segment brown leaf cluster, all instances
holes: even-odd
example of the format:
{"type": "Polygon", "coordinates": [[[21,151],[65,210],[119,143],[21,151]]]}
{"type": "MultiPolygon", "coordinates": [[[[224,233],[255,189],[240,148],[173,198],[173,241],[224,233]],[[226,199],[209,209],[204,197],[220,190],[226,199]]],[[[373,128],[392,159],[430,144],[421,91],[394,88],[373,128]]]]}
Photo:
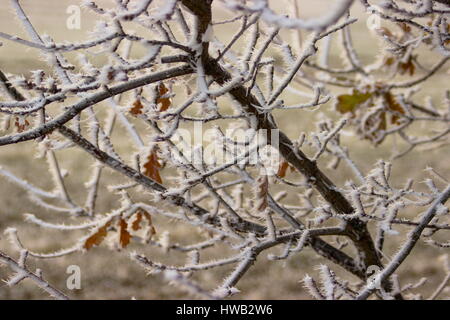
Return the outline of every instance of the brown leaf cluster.
{"type": "Polygon", "coordinates": [[[131,243],[132,235],[129,231],[136,232],[146,227],[145,237],[147,241],[154,235],[156,234],[156,229],[153,224],[151,214],[144,210],[140,209],[127,219],[120,217],[108,221],[101,226],[95,229],[95,231],[83,242],[83,249],[89,250],[95,246],[100,246],[107,236],[111,226],[113,225],[117,226],[118,238],[118,247],[122,249],[126,248],[131,243]],[[146,223],[143,222],[145,218],[146,223]]]}
{"type": "Polygon", "coordinates": [[[354,88],[351,94],[344,94],[337,97],[336,110],[341,113],[351,113],[351,123],[358,127],[358,133],[364,138],[369,140],[375,144],[381,143],[384,139],[386,131],[389,125],[399,125],[401,122],[401,115],[406,112],[391,92],[384,92],[381,86],[372,91],[362,92],[354,88]],[[369,116],[365,115],[375,106],[378,99],[382,100],[383,109],[378,112],[374,113],[369,116]]]}
{"type": "Polygon", "coordinates": [[[146,161],[143,166],[143,174],[155,181],[161,184],[163,183],[162,180],[159,170],[163,167],[162,166],[158,157],[157,150],[157,148],[153,148],[146,160],[146,161]]]}

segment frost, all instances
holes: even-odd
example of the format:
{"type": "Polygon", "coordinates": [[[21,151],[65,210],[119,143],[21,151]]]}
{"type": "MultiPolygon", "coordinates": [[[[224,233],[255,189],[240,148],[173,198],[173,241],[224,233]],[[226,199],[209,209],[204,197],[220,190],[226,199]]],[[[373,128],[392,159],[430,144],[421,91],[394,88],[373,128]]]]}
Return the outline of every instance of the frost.
{"type": "MultiPolygon", "coordinates": [[[[352,0],[342,0],[308,17],[301,1],[226,0],[216,2],[187,0],[82,1],[92,16],[92,27],[77,41],[53,39],[52,32],[41,35],[19,0],[8,1],[25,35],[0,33],[0,37],[21,47],[40,68],[17,74],[0,70],[1,147],[11,145],[0,172],[7,211],[24,200],[30,212],[23,215],[27,228],[4,226],[13,252],[12,258],[0,251],[0,263],[8,268],[7,285],[20,286],[25,279],[59,300],[69,298],[47,281],[41,270],[30,270],[26,259],[53,259],[90,250],[89,261],[94,262],[100,245],[109,250],[108,261],[115,266],[118,252],[142,248],[148,256],[133,251],[129,258],[149,274],[161,275],[173,291],[182,290],[199,299],[223,299],[239,293],[241,279],[251,279],[257,261],[271,265],[282,259],[288,268],[290,257],[321,262],[302,282],[315,299],[417,299],[416,291],[423,281],[404,282],[404,261],[417,259],[415,247],[422,242],[444,250],[450,246],[445,240],[450,189],[444,168],[449,131],[448,95],[445,81],[433,80],[447,68],[450,53],[446,13],[441,5],[428,0],[402,1],[402,6],[394,6],[395,1],[359,1],[368,17],[391,23],[371,34],[366,48],[356,45],[355,28],[372,26],[354,23],[352,0]],[[55,250],[39,252],[28,249],[30,233],[38,230],[40,243],[55,250]],[[380,288],[367,281],[374,266],[379,268],[380,288]],[[421,177],[419,165],[425,161],[435,163],[436,169],[427,168],[427,179],[421,177]],[[64,248],[52,234],[55,230],[74,242],[64,248]],[[11,187],[22,189],[21,198],[10,197],[11,187]],[[368,64],[367,51],[379,55],[376,62],[368,64]],[[422,89],[432,86],[434,95],[423,98],[422,89]],[[229,9],[223,21],[219,2],[229,9]],[[392,242],[400,244],[397,252],[392,253],[392,242]],[[340,265],[339,278],[331,268],[340,265]],[[440,86],[443,94],[435,94],[440,86]]],[[[428,299],[442,298],[449,276],[437,283],[428,299]]],[[[264,280],[274,291],[286,274],[266,274],[264,280]]],[[[437,266],[430,255],[430,264],[448,274],[448,265],[437,266]]]]}
{"type": "Polygon", "coordinates": [[[445,205],[441,204],[438,204],[436,208],[436,213],[438,216],[442,216],[448,214],[449,212],[449,207],[448,209],[445,205]]]}

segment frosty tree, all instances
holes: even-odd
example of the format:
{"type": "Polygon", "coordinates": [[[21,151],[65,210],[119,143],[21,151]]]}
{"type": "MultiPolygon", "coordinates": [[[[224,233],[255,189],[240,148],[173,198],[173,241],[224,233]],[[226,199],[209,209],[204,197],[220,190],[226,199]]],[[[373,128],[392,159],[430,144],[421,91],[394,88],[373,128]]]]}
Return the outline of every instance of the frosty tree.
{"type": "MultiPolygon", "coordinates": [[[[179,290],[187,290],[198,298],[222,299],[239,293],[239,280],[251,274],[255,259],[278,260],[293,259],[309,249],[327,261],[317,267],[321,273],[306,276],[302,283],[316,299],[417,299],[413,289],[425,282],[401,283],[396,270],[408,259],[414,259],[414,249],[420,241],[443,249],[448,248],[449,212],[446,202],[450,196],[448,173],[428,168],[429,179],[417,182],[405,177],[403,186],[391,183],[391,170],[402,161],[379,161],[366,173],[351,156],[351,147],[342,143],[342,132],[355,134],[372,146],[380,146],[390,138],[403,142],[391,152],[395,160],[424,145],[440,150],[444,162],[450,131],[450,91],[442,91],[440,104],[415,98],[421,86],[447,67],[450,56],[450,0],[339,0],[315,18],[304,19],[299,16],[303,2],[290,1],[292,8],[288,16],[276,12],[267,0],[110,0],[108,7],[94,1],[83,1],[84,9],[97,13],[99,22],[83,43],[56,43],[51,36],[39,34],[18,0],[8,2],[24,27],[28,38],[0,32],[4,47],[14,41],[31,50],[48,65],[45,70],[32,70],[30,77],[0,72],[0,109],[4,130],[0,140],[1,147],[33,140],[41,157],[46,158],[54,190],[42,190],[4,167],[0,169],[0,176],[23,188],[36,205],[36,213],[26,214],[25,219],[38,228],[85,232],[73,246],[48,253],[35,252],[20,240],[20,229],[8,228],[5,232],[17,251],[17,259],[0,251],[0,262],[12,269],[7,284],[13,286],[27,278],[57,299],[68,299],[67,295],[47,282],[40,271],[31,271],[26,259],[50,259],[91,250],[107,241],[114,242],[112,252],[130,250],[130,258],[143,267],[142,272],[160,273],[179,290]],[[349,10],[355,5],[364,6],[368,17],[384,24],[372,26],[382,43],[377,61],[365,64],[353,44],[351,29],[355,21],[349,10]],[[77,203],[65,186],[66,173],[55,154],[76,147],[92,159],[89,181],[79,187],[85,191],[85,202],[77,203]],[[316,130],[290,133],[277,125],[277,116],[295,108],[296,116],[316,121],[316,130]],[[155,217],[201,232],[201,241],[194,237],[182,245],[172,242],[170,225],[156,225],[155,217]],[[156,261],[138,251],[146,245],[166,249],[168,258],[175,252],[186,254],[185,264],[156,261]],[[193,276],[198,272],[230,265],[232,270],[221,283],[207,284],[196,281],[193,276]],[[121,206],[104,213],[95,207],[100,192],[121,199],[121,206]],[[394,255],[385,254],[385,242],[402,227],[403,239],[394,255]],[[38,217],[43,209],[65,217],[67,223],[55,223],[38,217]],[[203,250],[220,246],[224,256],[214,260],[203,259],[203,250]],[[224,43],[214,32],[217,26],[230,24],[230,40],[224,43]],[[430,51],[437,57],[432,68],[423,67],[421,53],[430,51]],[[333,182],[343,166],[353,173],[343,185],[333,182]],[[103,176],[108,169],[124,181],[114,185],[103,176]],[[339,45],[340,61],[330,61],[332,42],[339,45]],[[323,112],[318,122],[310,111],[331,107],[333,112],[323,112]],[[215,13],[225,9],[233,18],[219,21],[215,13]],[[103,63],[93,62],[93,51],[105,58],[103,63]],[[135,47],[146,53],[137,58],[131,57],[135,47]],[[429,129],[424,136],[415,129],[424,124],[429,129]],[[336,276],[335,269],[344,270],[349,277],[336,276]],[[126,137],[113,135],[118,129],[125,130],[126,137]],[[124,142],[133,152],[121,152],[124,142]],[[77,52],[77,60],[65,56],[77,52]],[[129,244],[139,245],[131,252],[129,244]]],[[[439,298],[450,279],[448,275],[428,298],[439,298]]],[[[450,266],[444,262],[445,273],[450,275],[450,266]]]]}

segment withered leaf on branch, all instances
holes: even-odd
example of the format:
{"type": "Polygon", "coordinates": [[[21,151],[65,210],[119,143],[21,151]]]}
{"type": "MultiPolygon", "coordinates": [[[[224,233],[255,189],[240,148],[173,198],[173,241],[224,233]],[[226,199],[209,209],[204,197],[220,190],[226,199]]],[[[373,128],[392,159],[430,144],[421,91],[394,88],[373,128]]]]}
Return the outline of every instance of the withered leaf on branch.
{"type": "Polygon", "coordinates": [[[30,124],[26,118],[22,117],[16,117],[15,120],[14,124],[17,129],[18,132],[20,133],[26,130],[27,128],[30,124]]]}
{"type": "Polygon", "coordinates": [[[404,62],[402,61],[399,62],[398,66],[398,70],[401,75],[403,75],[409,73],[410,76],[413,76],[415,73],[416,66],[415,65],[413,56],[409,56],[408,60],[404,62]]]}
{"type": "Polygon", "coordinates": [[[385,27],[380,27],[376,29],[376,32],[380,35],[384,37],[386,37],[390,39],[394,39],[394,35],[391,30],[385,27]]]}
{"type": "Polygon", "coordinates": [[[387,128],[386,112],[382,111],[371,116],[366,118],[362,125],[362,129],[360,133],[362,134],[364,138],[369,140],[376,145],[377,145],[384,141],[385,136],[385,132],[387,128]]]}
{"type": "Polygon", "coordinates": [[[135,231],[139,231],[140,230],[145,226],[147,227],[145,231],[144,239],[147,241],[151,239],[152,236],[156,234],[156,228],[154,227],[151,215],[146,211],[142,209],[138,209],[140,210],[137,210],[133,217],[134,219],[131,223],[131,230],[135,231]],[[147,221],[147,224],[144,223],[144,221],[147,221]]]}
{"type": "Polygon", "coordinates": [[[127,222],[123,219],[121,218],[119,221],[119,244],[121,248],[126,248],[130,242],[131,238],[131,234],[128,231],[128,226],[127,222]]]}
{"type": "Polygon", "coordinates": [[[129,111],[132,115],[136,116],[141,114],[143,113],[142,111],[144,107],[143,106],[140,99],[137,99],[133,104],[133,106],[129,111]]]}
{"type": "Polygon", "coordinates": [[[284,178],[286,176],[288,167],[293,173],[295,170],[295,168],[290,165],[285,159],[282,159],[279,165],[279,166],[277,174],[280,178],[284,178]]]}
{"type": "Polygon", "coordinates": [[[281,160],[278,170],[277,175],[282,178],[284,178],[286,175],[287,170],[289,166],[289,163],[287,161],[283,160],[282,162],[281,160]]]}
{"type": "Polygon", "coordinates": [[[390,92],[383,92],[383,88],[382,86],[370,92],[364,93],[355,89],[352,92],[352,94],[345,94],[338,96],[338,100],[336,106],[336,110],[341,113],[352,113],[353,117],[352,122],[358,126],[358,134],[364,138],[369,140],[375,144],[379,144],[384,141],[388,124],[400,124],[401,115],[405,114],[405,110],[400,104],[394,94],[390,92]],[[367,114],[368,110],[376,106],[376,99],[381,99],[384,107],[380,110],[372,114],[367,114]],[[359,107],[366,102],[367,110],[359,109],[359,107]],[[389,119],[388,118],[389,113],[391,115],[389,119]]]}
{"type": "Polygon", "coordinates": [[[162,167],[161,162],[160,164],[159,160],[156,147],[155,149],[154,147],[146,159],[146,161],[143,166],[144,169],[143,174],[155,181],[161,184],[163,183],[159,171],[162,167]]]}
{"type": "Polygon", "coordinates": [[[166,96],[169,92],[169,89],[162,83],[164,82],[160,82],[158,86],[158,90],[157,99],[156,101],[160,111],[166,111],[171,105],[171,101],[170,97],[166,97],[166,96]]]}
{"type": "Polygon", "coordinates": [[[355,111],[357,107],[364,103],[368,100],[373,96],[373,93],[363,93],[356,89],[354,89],[352,93],[353,94],[344,94],[337,97],[337,101],[336,108],[340,113],[344,113],[353,112],[355,111]]]}
{"type": "Polygon", "coordinates": [[[132,223],[131,227],[133,231],[137,231],[141,228],[141,224],[143,215],[141,210],[137,210],[134,216],[134,219],[132,223]]]}
{"type": "Polygon", "coordinates": [[[148,222],[149,230],[150,234],[152,235],[156,234],[156,228],[154,226],[151,215],[148,212],[144,211],[143,213],[145,218],[146,218],[148,222]]]}
{"type": "Polygon", "coordinates": [[[405,33],[409,33],[413,30],[412,29],[407,23],[401,22],[396,24],[398,25],[397,26],[405,33]]]}
{"type": "Polygon", "coordinates": [[[390,111],[394,112],[391,118],[391,124],[399,124],[400,122],[400,115],[394,113],[404,114],[405,114],[405,110],[403,108],[398,102],[395,97],[391,92],[387,92],[384,96],[387,106],[390,111]]]}
{"type": "Polygon", "coordinates": [[[151,215],[147,212],[146,211],[142,211],[143,216],[147,221],[147,226],[144,237],[144,240],[147,244],[157,232],[155,227],[154,226],[151,215]]]}
{"type": "Polygon", "coordinates": [[[110,221],[109,220],[106,224],[101,227],[93,234],[85,240],[83,247],[87,250],[91,249],[93,246],[97,246],[101,244],[106,236],[107,236],[108,230],[107,230],[110,225],[110,221]]]}
{"type": "Polygon", "coordinates": [[[413,56],[409,56],[407,60],[403,62],[403,58],[395,56],[391,54],[389,54],[384,56],[381,59],[380,66],[382,69],[391,70],[395,73],[399,73],[401,75],[409,74],[411,76],[415,75],[416,67],[413,56]]]}
{"type": "MultiPolygon", "coordinates": [[[[171,105],[171,101],[170,97],[165,96],[169,93],[169,90],[161,81],[157,87],[156,102],[156,103],[159,109],[159,111],[166,111],[171,105]]],[[[132,115],[137,116],[143,114],[143,111],[144,107],[142,103],[141,99],[137,98],[134,102],[132,107],[129,111],[132,115]]]]}

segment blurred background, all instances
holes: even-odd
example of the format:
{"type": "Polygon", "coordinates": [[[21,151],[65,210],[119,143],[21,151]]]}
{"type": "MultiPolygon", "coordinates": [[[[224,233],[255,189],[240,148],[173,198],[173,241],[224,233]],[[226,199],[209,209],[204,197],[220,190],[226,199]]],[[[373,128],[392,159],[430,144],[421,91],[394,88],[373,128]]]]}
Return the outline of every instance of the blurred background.
{"type": "MultiPolygon", "coordinates": [[[[187,294],[168,285],[160,275],[149,275],[128,257],[129,252],[135,250],[145,253],[156,261],[165,257],[163,250],[152,248],[143,248],[138,244],[134,244],[122,251],[102,245],[87,252],[50,260],[29,260],[30,266],[42,269],[47,280],[75,299],[167,299],[190,298],[187,294]],[[66,290],[66,270],[69,265],[79,265],[82,272],[82,290],[66,290]]],[[[238,299],[310,299],[300,282],[306,273],[316,277],[319,271],[312,267],[325,262],[307,249],[304,253],[296,255],[285,261],[267,263],[266,255],[261,255],[254,267],[237,286],[243,292],[234,297],[238,299]]],[[[50,252],[73,245],[79,235],[75,232],[52,232],[24,222],[23,213],[32,213],[44,219],[48,217],[55,222],[55,216],[31,202],[23,190],[0,177],[0,249],[17,258],[17,254],[2,234],[7,227],[17,228],[25,246],[36,252],[50,252]]],[[[80,5],[78,0],[22,0],[23,7],[40,34],[48,34],[57,42],[87,39],[87,33],[95,25],[95,16],[86,10],[82,10],[80,31],[67,29],[66,22],[69,15],[66,11],[69,5],[80,5]]],[[[16,145],[0,147],[0,166],[46,190],[50,190],[53,184],[48,174],[46,160],[36,157],[37,150],[31,141],[16,145]]],[[[420,243],[399,271],[401,283],[416,282],[422,277],[428,277],[428,282],[417,291],[426,297],[444,277],[438,257],[446,252],[420,243]]],[[[424,168],[431,166],[448,178],[450,164],[448,160],[449,146],[437,150],[419,149],[394,162],[393,179],[398,185],[403,184],[407,178],[414,178],[419,184],[425,177],[424,168]]],[[[37,51],[3,39],[0,49],[0,67],[5,73],[29,75],[31,70],[46,68],[37,51]]],[[[77,198],[84,195],[83,184],[90,172],[90,163],[83,152],[71,149],[58,153],[58,158],[69,174],[66,180],[69,191],[77,198]]],[[[354,160],[367,173],[379,159],[389,160],[391,147],[396,141],[389,139],[376,148],[354,136],[344,138],[354,160]]],[[[377,37],[369,31],[366,25],[367,15],[357,2],[352,9],[352,15],[360,19],[352,28],[354,44],[365,63],[374,61],[379,50],[377,37]]],[[[314,127],[314,120],[321,117],[321,112],[331,113],[333,104],[329,103],[318,111],[288,111],[278,114],[279,127],[294,138],[314,127]]],[[[418,95],[418,100],[428,95],[437,103],[442,102],[444,90],[449,88],[448,66],[426,83],[418,95]]],[[[0,282],[0,299],[26,299],[47,298],[44,294],[31,283],[26,281],[10,289],[0,282]]],[[[3,0],[0,12],[0,31],[28,39],[8,2],[3,0]]],[[[328,10],[335,0],[298,0],[301,17],[313,17],[328,10]]],[[[197,236],[178,225],[156,220],[155,224],[171,228],[174,243],[188,244],[197,236]]],[[[196,279],[215,285],[219,283],[229,269],[221,268],[196,275],[196,279]]],[[[101,195],[97,206],[106,213],[117,206],[117,199],[101,195]]],[[[270,3],[278,12],[291,13],[293,9],[292,0],[275,0],[270,3]]],[[[341,185],[352,176],[343,168],[328,173],[336,183],[341,185]]],[[[215,27],[215,34],[224,41],[231,37],[230,25],[215,27]]],[[[231,15],[215,4],[214,20],[226,19],[231,15]]],[[[424,52],[422,60],[426,68],[436,61],[436,55],[424,52]]],[[[388,252],[394,252],[402,242],[402,237],[392,237],[388,252]]],[[[6,268],[0,266],[0,279],[4,279],[10,274],[6,268]]],[[[108,172],[106,178],[115,181],[126,181],[108,172]]],[[[107,6],[114,1],[102,0],[97,4],[107,6]]],[[[331,53],[336,61],[340,54],[339,49],[331,53]]],[[[331,266],[339,274],[344,274],[339,267],[331,266]]],[[[209,252],[210,256],[221,255],[216,252],[209,252]]],[[[174,261],[182,258],[174,256],[174,261]]]]}

